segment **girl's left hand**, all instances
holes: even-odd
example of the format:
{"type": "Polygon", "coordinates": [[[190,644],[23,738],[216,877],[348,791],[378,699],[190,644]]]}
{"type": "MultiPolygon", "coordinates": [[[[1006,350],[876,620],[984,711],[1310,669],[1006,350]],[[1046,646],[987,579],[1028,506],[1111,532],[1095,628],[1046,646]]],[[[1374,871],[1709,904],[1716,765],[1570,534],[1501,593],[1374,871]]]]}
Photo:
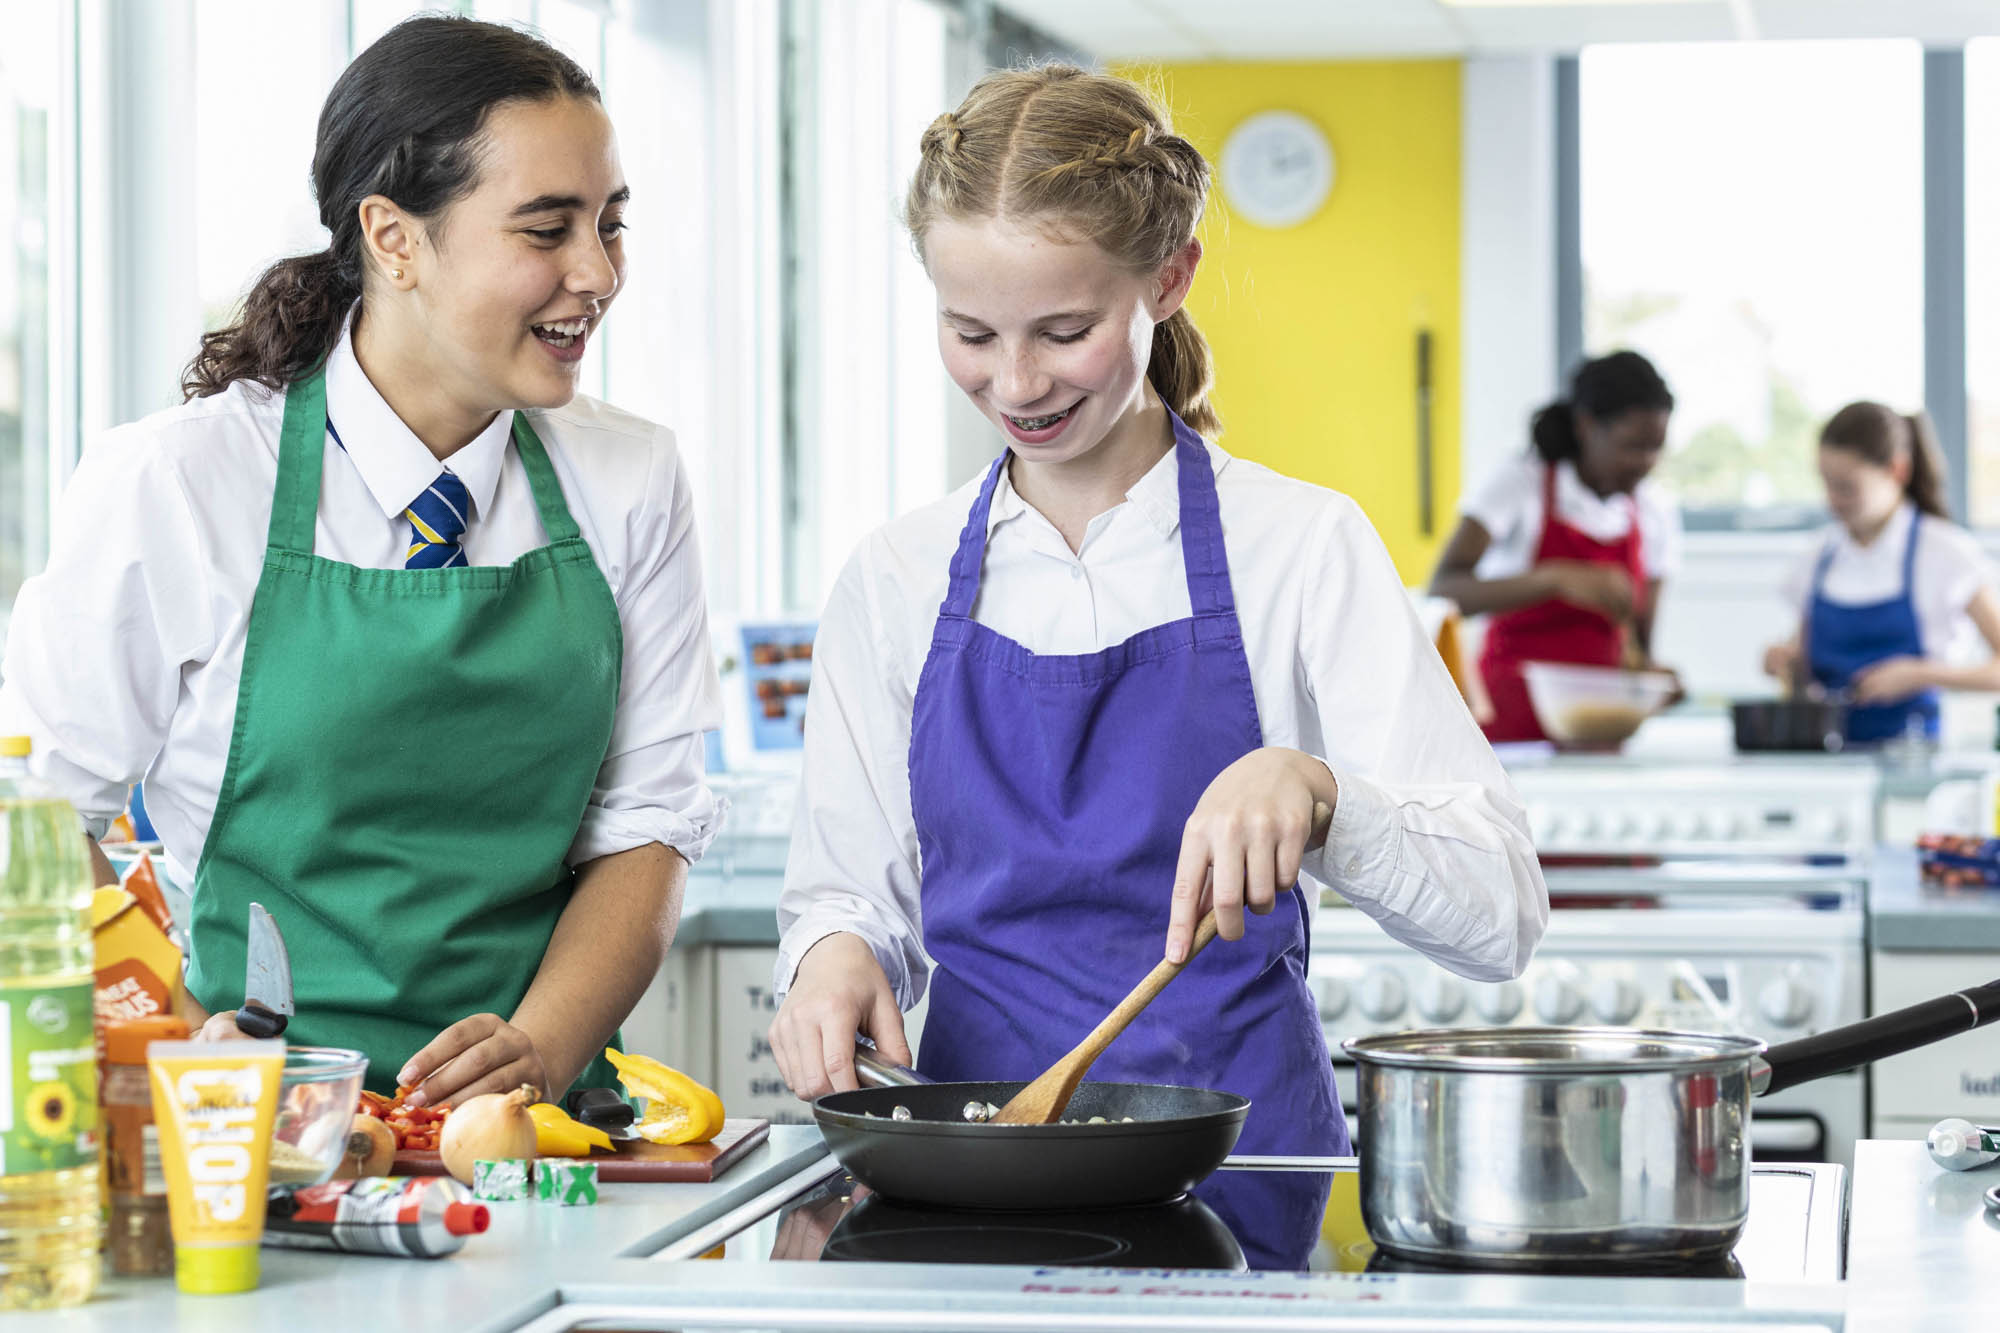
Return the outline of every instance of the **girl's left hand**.
{"type": "Polygon", "coordinates": [[[449,1101],[460,1102],[484,1093],[509,1091],[524,1083],[534,1085],[542,1096],[553,1098],[562,1090],[549,1087],[546,1072],[530,1035],[492,1013],[475,1014],[452,1024],[412,1057],[397,1077],[398,1086],[413,1089],[405,1104],[437,1106],[449,1101]]]}
{"type": "Polygon", "coordinates": [[[1212,904],[1216,913],[1218,935],[1225,940],[1239,940],[1244,933],[1243,910],[1264,914],[1273,910],[1279,892],[1296,883],[1304,853],[1313,845],[1315,804],[1337,808],[1338,784],[1324,763],[1300,751],[1277,746],[1255,750],[1228,766],[1209,784],[1185,826],[1173,891],[1165,957],[1179,963],[1188,957],[1197,922],[1212,904]]]}
{"type": "Polygon", "coordinates": [[[1911,656],[1897,656],[1884,659],[1859,671],[1850,682],[1850,693],[1854,701],[1862,703],[1881,703],[1903,700],[1919,693],[1930,685],[1924,659],[1911,656]]]}

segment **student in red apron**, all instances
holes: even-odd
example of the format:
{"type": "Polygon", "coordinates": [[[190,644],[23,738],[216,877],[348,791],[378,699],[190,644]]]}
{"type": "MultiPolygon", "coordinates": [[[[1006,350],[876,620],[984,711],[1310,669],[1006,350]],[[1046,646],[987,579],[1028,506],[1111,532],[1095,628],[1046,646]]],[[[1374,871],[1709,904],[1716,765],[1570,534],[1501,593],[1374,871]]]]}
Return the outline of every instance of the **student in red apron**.
{"type": "Polygon", "coordinates": [[[1006,447],[979,479],[867,538],[834,587],[817,638],[800,810],[781,900],[775,1057],[799,1096],[852,1086],[856,1033],[908,1061],[901,1014],[930,989],[917,1068],[937,1079],[1030,1079],[1072,1046],[1163,956],[1184,957],[1194,922],[1212,900],[1221,934],[1107,1051],[1092,1077],[1220,1088],[1252,1099],[1240,1152],[1338,1154],[1349,1146],[1309,971],[1308,935],[1320,881],[1398,936],[1464,975],[1499,978],[1519,971],[1545,921],[1546,891],[1513,794],[1418,625],[1377,536],[1351,501],[1220,451],[1208,349],[1183,303],[1202,255],[1197,235],[1209,167],[1142,91],[1121,80],[1055,65],[990,74],[926,132],[905,215],[937,291],[945,366],[1006,447]],[[1316,801],[1334,809],[1324,846],[1307,845],[1316,801]]]}
{"type": "Polygon", "coordinates": [[[1469,615],[1491,615],[1478,666],[1492,712],[1481,724],[1493,742],[1544,740],[1520,667],[1531,660],[1609,667],[1649,662],[1653,616],[1663,578],[1677,560],[1680,526],[1674,503],[1647,480],[1662,454],[1673,397],[1653,366],[1638,353],[1623,351],[1587,362],[1574,375],[1569,396],[1540,410],[1533,423],[1533,451],[1502,466],[1464,501],[1460,523],[1442,554],[1430,589],[1469,615]]]}
{"type": "Polygon", "coordinates": [[[1855,745],[1875,744],[1916,732],[1934,741],[1940,733],[1942,689],[2000,690],[2000,599],[1992,563],[1973,534],[1953,523],[1945,500],[1943,459],[1931,424],[1923,413],[1905,416],[1877,402],[1847,404],[1830,418],[1821,433],[1818,461],[1834,520],[1785,583],[1786,602],[1800,611],[1798,631],[1766,651],[1765,670],[1791,687],[1809,679],[1820,691],[1846,697],[1846,740],[1855,745]]]}
{"type": "Polygon", "coordinates": [[[138,777],[170,860],[193,883],[187,989],[208,1036],[228,1036],[244,994],[246,907],[261,901],[286,935],[296,1002],[290,1041],[362,1049],[373,1089],[420,1084],[411,1100],[436,1103],[530,1082],[556,1097],[574,1080],[612,1081],[600,1052],[660,967],[688,865],[712,838],[717,810],[701,779],[701,735],[717,714],[685,475],[668,431],[576,395],[584,353],[622,284],[625,183],[610,124],[587,72],[528,33],[466,19],[422,16],[395,27],[355,60],[328,95],[312,170],[328,249],[280,261],[252,287],[240,322],[206,336],[186,378],[188,402],[92,442],[60,507],[47,570],[24,586],[10,626],[0,713],[34,740],[36,763],[99,834],[138,777]]]}

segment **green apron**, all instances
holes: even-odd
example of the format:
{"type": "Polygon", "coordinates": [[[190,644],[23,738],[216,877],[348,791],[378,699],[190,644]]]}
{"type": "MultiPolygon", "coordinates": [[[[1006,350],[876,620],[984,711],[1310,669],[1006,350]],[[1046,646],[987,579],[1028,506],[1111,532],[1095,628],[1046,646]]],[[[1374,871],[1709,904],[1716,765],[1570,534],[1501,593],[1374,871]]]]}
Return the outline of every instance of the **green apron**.
{"type": "MultiPolygon", "coordinates": [[[[447,1026],[475,1012],[511,1017],[532,982],[573,885],[564,857],[575,838],[609,744],[620,678],[623,633],[614,599],[566,505],[546,453],[523,413],[514,413],[513,438],[549,541],[505,567],[367,570],[312,554],[327,424],[323,378],[317,373],[287,391],[267,552],[251,609],[227,767],[192,892],[190,992],[211,1013],[242,1003],[247,903],[260,900],[285,933],[298,1009],[286,1036],[295,1043],[358,1048],[370,1057],[368,1086],[388,1092],[405,1061],[447,1026]]],[[[583,1073],[583,1084],[615,1086],[615,1074],[600,1055],[583,1073]]]]}

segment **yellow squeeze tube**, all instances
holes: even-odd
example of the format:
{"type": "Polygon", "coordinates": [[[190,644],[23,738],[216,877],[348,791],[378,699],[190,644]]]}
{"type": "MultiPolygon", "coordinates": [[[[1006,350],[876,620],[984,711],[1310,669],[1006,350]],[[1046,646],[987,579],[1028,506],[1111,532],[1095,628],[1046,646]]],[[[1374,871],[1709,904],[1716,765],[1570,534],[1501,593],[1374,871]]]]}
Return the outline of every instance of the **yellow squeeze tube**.
{"type": "Polygon", "coordinates": [[[244,1041],[153,1041],[147,1049],[161,1160],[168,1187],[171,1230],[176,1247],[176,1279],[180,1291],[215,1294],[253,1290],[259,1281],[259,1249],[265,1216],[271,1139],[278,1106],[286,1045],[282,1040],[244,1041]]]}

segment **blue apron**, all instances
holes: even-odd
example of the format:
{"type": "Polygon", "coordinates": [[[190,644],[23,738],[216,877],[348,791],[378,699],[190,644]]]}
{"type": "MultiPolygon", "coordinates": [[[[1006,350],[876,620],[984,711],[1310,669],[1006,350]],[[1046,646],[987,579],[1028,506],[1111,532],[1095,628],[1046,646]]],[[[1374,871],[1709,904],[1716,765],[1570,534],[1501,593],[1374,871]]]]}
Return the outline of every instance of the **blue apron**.
{"type": "MultiPolygon", "coordinates": [[[[1175,418],[1182,548],[1192,614],[1091,655],[1039,655],[973,620],[993,494],[1007,456],[995,461],[972,508],[951,564],[949,585],[914,699],[909,770],[922,867],[921,910],[925,946],[935,964],[918,1065],[935,1080],[1032,1079],[1082,1039],[1162,957],[1182,828],[1208,783],[1226,766],[1264,742],[1230,581],[1211,462],[1201,438],[1175,418]]],[[[1253,1101],[1238,1152],[1345,1155],[1350,1147],[1315,1001],[1306,983],[1310,905],[1295,883],[1268,916],[1248,916],[1242,941],[1215,941],[1139,1017],[1092,1067],[1092,1078],[1226,1089],[1253,1101]]]]}
{"type": "MultiPolygon", "coordinates": [[[[1922,636],[1912,594],[1915,553],[1922,514],[1913,514],[1902,564],[1902,588],[1897,597],[1856,606],[1830,602],[1823,593],[1823,581],[1836,547],[1830,540],[1815,569],[1805,638],[1813,679],[1828,689],[1846,689],[1860,670],[1894,656],[1923,657],[1922,636]]],[[[1940,729],[1940,695],[1934,687],[1895,702],[1849,706],[1846,737],[1853,743],[1881,742],[1904,734],[1910,719],[1920,719],[1926,735],[1935,739],[1940,729]]]]}

